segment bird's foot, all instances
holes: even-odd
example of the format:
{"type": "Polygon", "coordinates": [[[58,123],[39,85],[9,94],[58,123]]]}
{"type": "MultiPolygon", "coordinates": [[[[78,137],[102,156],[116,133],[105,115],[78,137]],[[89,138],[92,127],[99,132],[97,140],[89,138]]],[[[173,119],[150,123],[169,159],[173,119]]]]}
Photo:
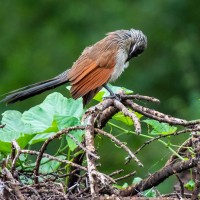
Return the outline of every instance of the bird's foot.
{"type": "Polygon", "coordinates": [[[103,96],[103,100],[108,99],[115,99],[119,101],[121,101],[121,95],[119,94],[112,93],[114,94],[104,97],[103,96]]]}

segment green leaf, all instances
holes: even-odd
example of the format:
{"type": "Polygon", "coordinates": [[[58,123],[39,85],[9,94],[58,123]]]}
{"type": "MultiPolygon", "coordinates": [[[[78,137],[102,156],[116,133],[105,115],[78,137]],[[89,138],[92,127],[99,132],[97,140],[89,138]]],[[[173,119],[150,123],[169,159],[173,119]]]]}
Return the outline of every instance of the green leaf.
{"type": "Polygon", "coordinates": [[[82,116],[83,112],[83,108],[81,99],[76,100],[72,99],[68,99],[64,97],[59,93],[55,92],[47,96],[47,97],[41,104],[36,106],[25,112],[24,112],[22,117],[23,121],[31,125],[32,128],[34,132],[43,132],[49,128],[51,133],[53,127],[55,129],[54,125],[52,128],[53,123],[53,120],[55,115],[66,116],[73,116],[79,118],[82,116]]]}
{"type": "Polygon", "coordinates": [[[22,114],[20,112],[12,110],[8,111],[7,111],[2,114],[3,115],[1,123],[6,125],[4,128],[0,129],[0,152],[8,153],[11,152],[11,144],[13,140],[16,140],[20,147],[23,148],[27,145],[29,141],[33,138],[35,134],[33,134],[32,130],[30,127],[30,125],[24,123],[21,118],[22,116],[22,114]]]}
{"type": "MultiPolygon", "coordinates": [[[[120,121],[129,126],[132,126],[133,124],[133,122],[131,118],[127,116],[126,116],[121,112],[119,112],[115,114],[112,118],[116,120],[120,121]]],[[[142,115],[136,112],[134,112],[139,119],[144,115],[142,115]]]]}
{"type": "Polygon", "coordinates": [[[155,120],[143,120],[143,122],[144,122],[151,126],[154,129],[149,133],[152,135],[164,135],[171,134],[175,132],[176,132],[177,128],[178,127],[170,126],[169,124],[165,123],[161,123],[155,120]]]}
{"type": "Polygon", "coordinates": [[[15,132],[1,132],[0,135],[0,152],[9,153],[11,152],[11,144],[13,140],[16,140],[20,147],[23,148],[28,144],[28,142],[35,136],[32,134],[27,134],[15,132]]]}
{"type": "Polygon", "coordinates": [[[52,133],[47,133],[39,134],[35,135],[29,142],[30,145],[34,145],[33,144],[45,141],[50,137],[52,137],[50,136],[57,134],[54,132],[50,132],[52,133]]]}
{"type": "MultiPolygon", "coordinates": [[[[111,94],[104,88],[103,88],[95,95],[94,99],[100,102],[102,101],[103,97],[107,97],[111,94]]],[[[108,86],[114,93],[118,93],[123,90],[125,93],[126,94],[130,94],[134,92],[130,90],[123,87],[112,86],[111,84],[108,84],[108,86]]]]}
{"type": "Polygon", "coordinates": [[[142,182],[142,178],[138,177],[135,177],[132,182],[133,185],[135,185],[139,183],[141,180],[142,182]]]}
{"type": "Polygon", "coordinates": [[[147,190],[144,192],[143,193],[144,196],[147,197],[156,197],[156,192],[153,188],[148,190],[147,190]]]}
{"type": "MultiPolygon", "coordinates": [[[[41,161],[40,172],[46,174],[47,174],[57,171],[57,170],[62,163],[54,160],[51,160],[47,158],[43,158],[41,161]]],[[[57,158],[64,159],[65,159],[65,156],[57,156],[57,158]]]]}
{"type": "Polygon", "coordinates": [[[195,183],[192,179],[188,181],[184,186],[187,190],[193,191],[195,186],[195,183]]]}
{"type": "Polygon", "coordinates": [[[12,110],[8,110],[10,111],[6,111],[1,115],[3,116],[1,122],[1,124],[5,124],[5,127],[2,129],[0,129],[0,133],[3,132],[9,132],[28,133],[32,133],[32,130],[29,124],[25,124],[23,120],[22,119],[22,114],[18,111],[12,110]]]}
{"type": "Polygon", "coordinates": [[[122,189],[124,189],[128,187],[129,186],[128,183],[125,182],[122,186],[122,189]]]}
{"type": "MultiPolygon", "coordinates": [[[[55,120],[58,126],[58,129],[61,130],[68,127],[74,126],[81,125],[81,123],[79,119],[75,117],[65,116],[55,116],[54,120],[55,120]]],[[[84,131],[80,130],[75,130],[77,131],[71,131],[70,134],[74,136],[79,142],[82,142],[84,131]]],[[[74,150],[77,146],[77,145],[70,137],[66,136],[66,139],[68,144],[71,151],[75,151],[74,150]]]]}

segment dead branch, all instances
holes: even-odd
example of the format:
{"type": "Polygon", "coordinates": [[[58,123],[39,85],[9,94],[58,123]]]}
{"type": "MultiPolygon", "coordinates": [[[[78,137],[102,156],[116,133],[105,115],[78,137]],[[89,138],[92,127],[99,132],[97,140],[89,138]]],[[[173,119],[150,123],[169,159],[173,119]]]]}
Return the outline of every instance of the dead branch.
{"type": "Polygon", "coordinates": [[[144,100],[149,101],[155,103],[159,103],[161,102],[157,99],[153,97],[145,96],[137,94],[135,95],[126,95],[124,94],[120,96],[122,100],[132,99],[139,100],[144,100]]]}
{"type": "Polygon", "coordinates": [[[20,147],[16,141],[15,139],[12,143],[12,151],[11,156],[12,154],[12,161],[13,159],[11,169],[11,173],[14,177],[15,166],[16,168],[16,162],[20,155],[21,151],[20,147]],[[17,154],[15,154],[15,151],[17,151],[17,154]]]}
{"type": "Polygon", "coordinates": [[[198,198],[200,191],[200,138],[199,134],[195,131],[194,130],[192,137],[192,141],[195,152],[195,158],[196,156],[197,163],[195,171],[195,186],[194,190],[192,194],[192,198],[190,199],[194,200],[198,199],[198,198]]]}
{"type": "MultiPolygon", "coordinates": [[[[77,165],[77,164],[67,160],[63,160],[59,158],[55,157],[45,153],[43,153],[43,157],[45,157],[51,160],[53,160],[63,163],[68,164],[72,166],[82,170],[86,171],[88,170],[84,167],[80,165],[77,165]]],[[[32,150],[21,150],[21,153],[26,154],[34,155],[38,155],[39,157],[40,152],[32,150]]]]}
{"type": "Polygon", "coordinates": [[[188,126],[198,124],[200,124],[200,120],[187,121],[182,119],[172,117],[168,115],[166,115],[160,112],[144,107],[137,104],[129,100],[125,100],[124,103],[135,111],[143,115],[152,119],[154,119],[160,122],[164,122],[169,124],[172,125],[177,125],[188,126]]]}
{"type": "Polygon", "coordinates": [[[195,131],[196,133],[196,131],[200,131],[200,128],[196,128],[192,129],[192,128],[190,129],[186,129],[181,131],[177,131],[173,133],[164,135],[160,135],[149,140],[145,142],[144,142],[142,146],[140,146],[140,147],[137,151],[136,150],[134,154],[136,154],[141,150],[147,145],[148,145],[154,141],[159,140],[159,139],[171,136],[177,136],[184,133],[187,133],[195,131]]]}
{"type": "Polygon", "coordinates": [[[115,107],[119,110],[126,116],[130,117],[134,123],[135,128],[135,132],[138,134],[142,133],[141,132],[141,125],[137,116],[132,112],[127,109],[122,103],[117,100],[114,100],[113,103],[114,103],[114,107],[115,107]]]}
{"type": "Polygon", "coordinates": [[[186,161],[181,161],[176,163],[172,165],[169,165],[164,167],[160,170],[151,175],[145,179],[141,181],[137,184],[129,187],[127,189],[121,190],[120,195],[125,197],[128,196],[132,196],[138,193],[148,189],[156,186],[162,182],[170,176],[176,173],[179,173],[183,171],[196,166],[197,165],[197,161],[196,158],[191,159],[186,161]]]}
{"type": "Polygon", "coordinates": [[[35,172],[33,173],[35,178],[35,184],[39,183],[38,182],[39,168],[42,157],[42,156],[44,153],[44,152],[46,149],[49,143],[56,138],[58,138],[62,135],[64,134],[68,134],[70,131],[75,130],[84,130],[85,128],[85,126],[77,126],[73,127],[70,127],[62,130],[57,133],[49,138],[49,139],[44,142],[37,157],[36,161],[36,165],[33,171],[35,172]]]}
{"type": "MultiPolygon", "coordinates": [[[[170,176],[174,174],[176,175],[181,186],[182,198],[184,195],[183,183],[177,174],[192,167],[196,167],[195,190],[191,196],[195,199],[200,191],[200,152],[199,148],[200,144],[200,140],[198,134],[193,134],[193,138],[190,140],[190,143],[186,142],[178,149],[178,154],[185,152],[189,145],[193,144],[195,151],[196,158],[189,157],[189,160],[185,161],[176,161],[176,156],[172,156],[165,166],[161,169],[148,177],[137,184],[120,191],[114,188],[112,184],[135,174],[134,172],[115,179],[111,177],[122,172],[122,170],[118,170],[110,174],[109,176],[98,171],[97,168],[96,160],[100,158],[96,153],[94,142],[95,136],[94,132],[104,135],[112,140],[116,144],[127,152],[131,158],[135,160],[139,166],[144,166],[135,155],[143,148],[147,145],[157,140],[170,136],[175,136],[189,132],[195,132],[200,131],[199,123],[200,125],[200,120],[189,121],[173,117],[137,104],[132,100],[143,100],[155,103],[159,103],[159,100],[152,97],[137,95],[126,95],[122,93],[120,97],[121,101],[114,99],[106,99],[102,102],[88,109],[85,113],[82,119],[84,126],[69,127],[58,132],[45,141],[39,151],[27,150],[20,149],[20,148],[16,141],[12,141],[12,154],[11,158],[12,162],[11,169],[12,174],[9,174],[4,164],[4,176],[10,184],[10,187],[18,197],[18,199],[23,200],[19,188],[19,183],[14,179],[14,175],[17,170],[16,165],[18,159],[21,154],[37,155],[36,163],[33,176],[37,188],[39,185],[39,176],[46,177],[39,173],[42,158],[45,157],[51,160],[53,160],[70,165],[72,167],[70,175],[76,176],[76,180],[67,190],[71,197],[72,198],[82,198],[84,193],[84,198],[92,197],[93,199],[98,198],[100,194],[119,194],[124,197],[131,196],[148,189],[156,186],[170,176]],[[141,133],[141,125],[139,120],[135,113],[135,111],[149,118],[174,125],[180,125],[188,128],[166,135],[161,135],[147,141],[134,153],[130,150],[128,146],[112,135],[102,130],[102,129],[111,118],[119,111],[131,118],[134,124],[135,133],[141,133]],[[67,134],[70,138],[74,140],[80,150],[82,149],[84,153],[75,157],[73,162],[67,160],[63,160],[45,153],[44,153],[49,143],[55,139],[67,134]],[[85,130],[85,140],[81,143],[69,132],[75,130],[85,130]],[[83,166],[83,158],[86,154],[87,168],[83,166]],[[73,172],[75,167],[78,171],[77,173],[73,172]],[[82,171],[87,171],[83,174],[79,173],[82,171]],[[72,193],[76,190],[76,194],[72,193]],[[196,142],[198,137],[198,143],[196,142]]],[[[50,191],[65,198],[69,197],[64,194],[64,188],[63,191],[42,188],[40,192],[32,191],[39,199],[43,193],[47,194],[50,191]]],[[[33,185],[25,188],[26,192],[32,190],[33,185]]],[[[56,180],[51,173],[51,178],[47,178],[48,174],[45,180],[56,180]]],[[[26,174],[29,178],[33,175],[29,172],[26,174]]],[[[68,176],[65,174],[61,174],[62,178],[68,176]]],[[[0,129],[4,127],[4,125],[0,125],[0,129]]]]}
{"type": "Polygon", "coordinates": [[[121,148],[123,148],[127,153],[128,151],[129,156],[136,161],[137,164],[141,167],[143,167],[143,165],[131,150],[123,143],[117,139],[117,138],[110,134],[100,129],[95,128],[95,131],[99,133],[108,137],[113,141],[121,148]]]}
{"type": "Polygon", "coordinates": [[[127,178],[135,175],[136,173],[136,171],[132,172],[126,175],[115,179],[116,182],[120,181],[127,178]]]}
{"type": "MultiPolygon", "coordinates": [[[[25,200],[22,194],[19,189],[19,184],[17,180],[16,182],[16,178],[15,180],[12,175],[8,169],[6,168],[5,167],[2,171],[2,173],[5,177],[7,181],[6,184],[8,184],[11,188],[16,196],[19,200],[25,200]]],[[[7,199],[7,197],[4,198],[7,199]]]]}
{"type": "MultiPolygon", "coordinates": [[[[90,185],[90,189],[91,195],[93,199],[97,198],[99,195],[99,191],[97,183],[96,166],[96,161],[94,157],[92,158],[86,151],[87,166],[88,170],[88,174],[90,185]]],[[[85,119],[85,123],[87,124],[86,128],[85,137],[85,141],[86,147],[89,151],[90,152],[95,153],[94,138],[94,119],[95,115],[96,114],[92,113],[86,118],[85,119]]]]}

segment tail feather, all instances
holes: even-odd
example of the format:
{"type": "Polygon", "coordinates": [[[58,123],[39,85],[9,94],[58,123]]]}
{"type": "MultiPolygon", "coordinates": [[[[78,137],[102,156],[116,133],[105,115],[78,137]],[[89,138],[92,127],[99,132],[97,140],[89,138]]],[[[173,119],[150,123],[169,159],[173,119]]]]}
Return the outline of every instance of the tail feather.
{"type": "Polygon", "coordinates": [[[66,71],[56,77],[48,80],[33,84],[19,89],[13,91],[7,94],[7,96],[1,101],[0,102],[4,102],[8,103],[8,104],[17,102],[18,101],[22,101],[26,99],[39,94],[43,92],[54,88],[64,84],[68,82],[67,73],[69,71],[66,71]]]}

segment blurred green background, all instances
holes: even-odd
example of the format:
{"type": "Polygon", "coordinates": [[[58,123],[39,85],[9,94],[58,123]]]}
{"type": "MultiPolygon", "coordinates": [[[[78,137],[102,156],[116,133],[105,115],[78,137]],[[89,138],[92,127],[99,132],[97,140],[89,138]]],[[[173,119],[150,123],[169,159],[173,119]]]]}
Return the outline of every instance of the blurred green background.
{"type": "MultiPolygon", "coordinates": [[[[189,119],[194,119],[199,118],[200,114],[199,104],[200,92],[200,60],[199,56],[200,38],[200,10],[199,1],[195,0],[191,1],[183,0],[167,0],[163,1],[157,0],[152,1],[138,0],[129,0],[125,1],[117,0],[103,1],[99,0],[93,1],[74,1],[60,0],[56,1],[50,0],[37,1],[31,0],[23,0],[17,1],[5,0],[0,2],[0,94],[43,80],[50,78],[71,67],[72,63],[77,59],[81,52],[85,47],[94,43],[103,38],[106,33],[115,30],[132,28],[141,30],[147,35],[148,41],[148,47],[140,57],[132,60],[129,67],[121,77],[113,84],[128,88],[132,90],[136,93],[153,96],[161,100],[161,105],[144,104],[145,105],[174,116],[189,119]]],[[[139,157],[149,168],[142,169],[137,176],[145,177],[156,170],[163,164],[170,154],[164,147],[156,143],[146,148],[139,157]]],[[[124,154],[105,139],[99,139],[97,142],[102,158],[103,170],[108,172],[123,166],[124,154]]],[[[39,103],[46,97],[48,92],[41,95],[13,105],[6,106],[2,104],[0,106],[0,112],[10,109],[14,109],[23,111],[39,103]]],[[[134,151],[143,141],[139,136],[124,135],[119,138],[130,143],[134,151]]],[[[168,180],[161,189],[166,192],[172,188],[168,180]]],[[[62,92],[63,95],[70,96],[64,86],[55,90],[62,92]]],[[[125,168],[133,171],[136,165],[134,163],[125,168]]],[[[180,143],[185,138],[178,139],[180,143]]]]}

